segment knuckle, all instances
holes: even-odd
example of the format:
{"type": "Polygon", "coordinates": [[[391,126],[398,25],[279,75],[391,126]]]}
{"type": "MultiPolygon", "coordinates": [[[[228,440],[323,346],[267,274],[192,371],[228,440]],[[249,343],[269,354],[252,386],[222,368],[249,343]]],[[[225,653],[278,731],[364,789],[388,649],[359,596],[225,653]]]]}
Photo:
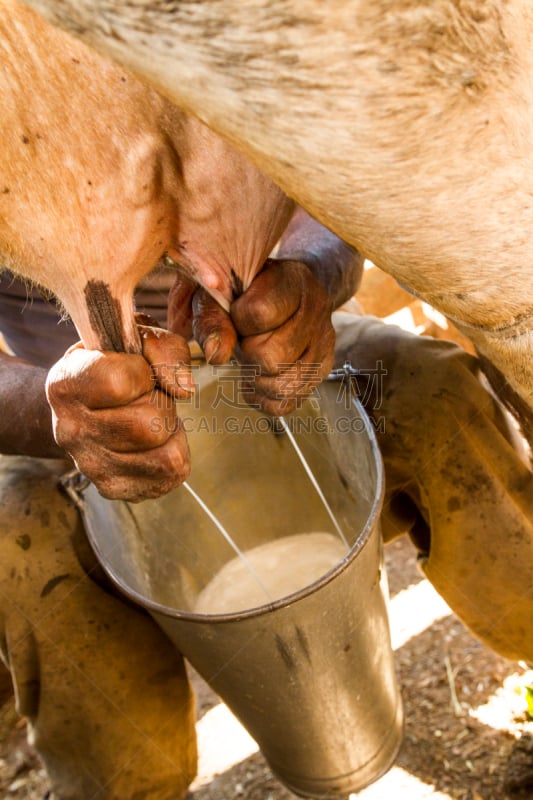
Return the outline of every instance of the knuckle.
{"type": "Polygon", "coordinates": [[[71,415],[63,415],[59,416],[55,415],[53,429],[55,439],[58,445],[69,452],[73,452],[78,449],[85,438],[83,431],[83,426],[80,420],[71,415]]]}
{"type": "Polygon", "coordinates": [[[159,406],[151,404],[140,409],[133,434],[133,437],[139,441],[147,443],[152,448],[163,445],[174,432],[176,428],[176,416],[174,407],[159,406]]]}
{"type": "Polygon", "coordinates": [[[154,388],[147,398],[148,402],[146,407],[152,411],[157,411],[162,413],[166,413],[175,409],[175,399],[166,392],[158,388],[154,388]]]}
{"type": "Polygon", "coordinates": [[[261,374],[268,376],[272,376],[277,375],[282,367],[282,363],[279,358],[276,352],[267,350],[258,353],[256,358],[258,366],[261,368],[261,374]]]}
{"type": "Polygon", "coordinates": [[[108,483],[112,480],[113,470],[108,458],[100,448],[96,449],[92,448],[89,450],[83,449],[73,454],[76,465],[81,472],[96,486],[99,491],[101,487],[105,488],[108,483]]]}
{"type": "Polygon", "coordinates": [[[180,428],[170,439],[168,443],[167,453],[169,473],[172,474],[181,482],[189,476],[191,467],[190,453],[186,437],[183,431],[180,428]]]}
{"type": "Polygon", "coordinates": [[[45,386],[46,395],[49,402],[52,407],[62,404],[65,400],[73,397],[74,391],[73,381],[65,376],[57,363],[50,370],[48,374],[45,386]]]}
{"type": "Polygon", "coordinates": [[[253,398],[255,402],[262,404],[264,400],[275,401],[279,400],[282,395],[280,391],[280,385],[277,377],[268,377],[270,378],[261,377],[256,380],[253,385],[250,386],[248,395],[246,396],[246,400],[250,405],[250,398],[253,398]]]}
{"type": "Polygon", "coordinates": [[[60,398],[62,393],[61,391],[60,382],[54,376],[49,373],[45,385],[45,391],[47,399],[50,405],[54,408],[60,398]]]}
{"type": "Polygon", "coordinates": [[[161,495],[156,494],[154,490],[158,485],[154,483],[147,483],[138,477],[132,478],[120,475],[110,476],[104,477],[94,482],[100,494],[104,497],[111,500],[123,500],[136,503],[146,499],[154,498],[161,495]]]}
{"type": "Polygon", "coordinates": [[[248,304],[243,304],[240,316],[240,322],[246,326],[253,324],[259,329],[266,324],[272,315],[272,301],[265,295],[254,292],[248,299],[248,304]]]}
{"type": "Polygon", "coordinates": [[[118,358],[110,357],[110,361],[101,365],[94,377],[95,385],[97,381],[101,389],[102,396],[105,397],[105,402],[111,405],[120,405],[131,401],[146,391],[153,381],[150,367],[141,355],[119,355],[118,358]]]}
{"type": "Polygon", "coordinates": [[[283,353],[283,348],[278,346],[275,335],[260,335],[251,337],[242,340],[239,347],[239,359],[241,363],[248,366],[257,365],[260,369],[261,374],[271,375],[279,373],[279,365],[284,362],[280,359],[283,353]]]}

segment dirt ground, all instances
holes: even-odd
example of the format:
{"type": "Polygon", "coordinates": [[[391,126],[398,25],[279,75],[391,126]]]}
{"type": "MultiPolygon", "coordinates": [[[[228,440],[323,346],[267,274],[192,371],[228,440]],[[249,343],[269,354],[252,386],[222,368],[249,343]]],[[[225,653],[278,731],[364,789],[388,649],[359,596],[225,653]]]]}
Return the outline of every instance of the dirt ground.
{"type": "MultiPolygon", "coordinates": [[[[526,666],[503,660],[475,640],[451,613],[418,571],[413,549],[405,537],[386,546],[386,559],[391,595],[391,624],[398,675],[405,708],[405,728],[403,744],[394,767],[384,777],[353,797],[362,800],[511,800],[533,798],[533,723],[528,719],[525,688],[533,679],[533,674],[526,666]],[[522,782],[526,773],[532,783],[521,792],[507,790],[506,780],[517,776],[522,782]],[[424,627],[433,614],[438,618],[424,627]],[[514,767],[508,776],[509,763],[514,767]]],[[[198,698],[200,771],[187,800],[295,800],[295,796],[275,779],[252,741],[201,680],[192,675],[198,698]]],[[[18,720],[6,688],[0,715],[0,797],[15,800],[44,800],[49,786],[37,756],[25,743],[25,724],[18,720]]]]}

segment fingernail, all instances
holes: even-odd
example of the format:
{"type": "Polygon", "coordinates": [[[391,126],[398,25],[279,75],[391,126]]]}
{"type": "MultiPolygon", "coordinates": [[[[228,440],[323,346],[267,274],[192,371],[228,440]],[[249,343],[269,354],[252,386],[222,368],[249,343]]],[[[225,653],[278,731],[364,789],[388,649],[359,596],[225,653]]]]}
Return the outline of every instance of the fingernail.
{"type": "Polygon", "coordinates": [[[194,393],[196,388],[194,381],[193,376],[189,369],[179,370],[176,374],[176,381],[180,389],[190,394],[194,393]]]}
{"type": "Polygon", "coordinates": [[[187,394],[193,394],[196,390],[196,386],[189,365],[182,362],[175,364],[168,376],[168,380],[169,384],[173,384],[183,392],[187,392],[187,394]]]}
{"type": "Polygon", "coordinates": [[[221,336],[217,333],[211,333],[206,339],[204,343],[203,348],[207,363],[211,363],[212,359],[215,357],[219,350],[221,342],[221,336]]]}

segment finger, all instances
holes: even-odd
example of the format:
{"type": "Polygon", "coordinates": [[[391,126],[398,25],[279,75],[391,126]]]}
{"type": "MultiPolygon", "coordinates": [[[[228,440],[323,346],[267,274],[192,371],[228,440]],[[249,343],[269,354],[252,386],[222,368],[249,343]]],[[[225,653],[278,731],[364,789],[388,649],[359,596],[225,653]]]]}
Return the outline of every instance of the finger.
{"type": "MultiPolygon", "coordinates": [[[[294,398],[305,399],[317,387],[328,374],[332,366],[333,355],[330,359],[320,362],[307,362],[303,361],[295,363],[276,376],[267,376],[259,375],[246,388],[253,392],[255,397],[265,397],[270,399],[283,401],[294,398]]],[[[246,401],[249,402],[249,396],[245,395],[246,401]]]]}
{"type": "Polygon", "coordinates": [[[239,344],[236,350],[236,356],[241,364],[257,364],[260,368],[262,374],[271,375],[276,375],[289,364],[300,359],[307,349],[309,342],[309,336],[297,326],[290,326],[288,324],[281,329],[266,334],[262,334],[245,338],[239,344]]]}
{"type": "Polygon", "coordinates": [[[141,355],[95,351],[91,351],[75,345],[49,371],[46,387],[48,399],[52,406],[59,403],[79,402],[91,409],[119,406],[129,403],[149,391],[153,383],[152,373],[149,365],[141,355]]]}
{"type": "Polygon", "coordinates": [[[243,390],[243,396],[247,403],[253,407],[258,407],[267,413],[280,415],[288,413],[304,401],[330,372],[333,364],[333,349],[329,348],[327,354],[319,360],[315,361],[308,354],[304,354],[303,359],[287,367],[277,375],[271,376],[261,374],[255,377],[253,381],[244,382],[243,390]]]}
{"type": "Polygon", "coordinates": [[[192,336],[192,324],[193,320],[192,305],[192,299],[194,294],[198,287],[198,284],[188,276],[178,271],[176,274],[176,279],[168,294],[167,307],[167,324],[170,331],[180,335],[189,340],[192,336]]]}
{"type": "Polygon", "coordinates": [[[282,326],[268,334],[248,337],[240,342],[237,354],[239,361],[246,364],[256,363],[260,366],[262,374],[275,375],[286,369],[289,364],[302,360],[320,362],[327,357],[329,361],[334,346],[335,336],[329,314],[321,316],[317,310],[317,316],[309,314],[304,308],[300,308],[296,314],[282,326]]]}
{"type": "Polygon", "coordinates": [[[180,336],[158,328],[139,326],[143,355],[147,362],[151,365],[155,382],[173,397],[180,398],[188,397],[194,392],[195,388],[190,366],[190,351],[186,340],[180,336]]]}
{"type": "Polygon", "coordinates": [[[85,448],[92,447],[102,447],[115,452],[144,451],[163,445],[175,431],[179,425],[176,413],[175,401],[166,393],[154,389],[150,397],[144,397],[123,407],[88,411],[82,407],[74,407],[71,414],[56,418],[54,432],[58,443],[73,455],[85,448]]]}
{"type": "Polygon", "coordinates": [[[202,348],[208,362],[214,364],[224,364],[232,357],[237,341],[237,336],[233,322],[227,312],[203,289],[198,289],[193,298],[193,310],[194,318],[193,327],[194,337],[202,348]]]}
{"type": "Polygon", "coordinates": [[[272,416],[284,416],[293,412],[299,405],[302,401],[296,398],[275,399],[255,391],[250,398],[250,404],[252,408],[257,408],[265,414],[272,416]]]}
{"type": "Polygon", "coordinates": [[[275,329],[287,321],[298,309],[302,300],[303,284],[303,271],[307,268],[298,262],[269,260],[254,280],[247,291],[232,303],[230,310],[231,317],[240,336],[245,337],[251,336],[275,329]]]}
{"type": "Polygon", "coordinates": [[[132,502],[138,502],[144,499],[160,497],[186,480],[190,473],[190,454],[185,434],[180,426],[164,445],[142,453],[111,453],[104,450],[93,453],[86,453],[76,462],[79,469],[92,481],[103,496],[112,499],[123,499],[132,502]]]}
{"type": "Polygon", "coordinates": [[[265,413],[275,416],[282,416],[291,412],[304,401],[307,395],[298,395],[284,396],[279,385],[277,384],[276,379],[272,379],[267,382],[256,383],[243,386],[242,391],[243,399],[247,402],[250,407],[257,409],[265,413]]]}

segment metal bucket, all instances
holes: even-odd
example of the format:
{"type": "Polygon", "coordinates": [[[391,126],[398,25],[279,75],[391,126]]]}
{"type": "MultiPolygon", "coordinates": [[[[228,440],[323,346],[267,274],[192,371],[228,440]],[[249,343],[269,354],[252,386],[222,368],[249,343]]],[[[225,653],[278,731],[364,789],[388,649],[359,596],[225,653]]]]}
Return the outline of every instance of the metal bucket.
{"type": "MultiPolygon", "coordinates": [[[[287,596],[253,607],[220,614],[197,614],[194,609],[198,594],[235,553],[183,486],[158,500],[134,504],[104,500],[91,485],[84,491],[82,504],[90,540],[104,568],[123,593],[149,610],[177,647],[241,721],[258,744],[274,773],[294,793],[315,798],[330,798],[360,790],[386,772],[394,760],[402,738],[402,706],[393,666],[387,611],[387,590],[379,526],[383,486],[382,465],[372,428],[362,408],[338,381],[323,382],[315,398],[287,418],[300,455],[286,433],[275,428],[269,418],[235,403],[221,402],[220,375],[203,368],[196,402],[181,409],[191,448],[193,466],[190,483],[244,551],[291,534],[333,530],[330,516],[309,475],[314,476],[349,545],[345,556],[320,578],[287,596]]],[[[302,553],[307,539],[301,536],[302,553]]]]}

